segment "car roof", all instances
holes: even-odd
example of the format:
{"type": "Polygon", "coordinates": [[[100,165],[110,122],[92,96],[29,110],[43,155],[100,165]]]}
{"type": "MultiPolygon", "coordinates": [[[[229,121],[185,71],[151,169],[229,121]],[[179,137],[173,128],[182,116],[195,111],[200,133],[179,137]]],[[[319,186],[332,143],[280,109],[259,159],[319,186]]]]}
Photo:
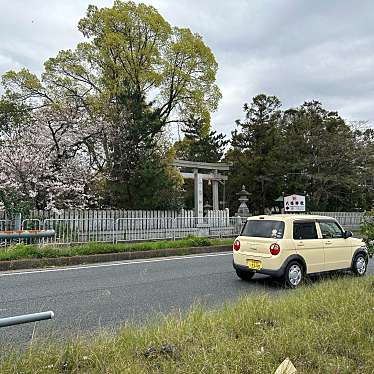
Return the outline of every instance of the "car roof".
{"type": "Polygon", "coordinates": [[[248,220],[259,220],[257,219],[272,220],[290,221],[299,220],[335,220],[335,218],[328,216],[317,215],[301,214],[276,214],[272,215],[261,215],[248,217],[248,220]]]}

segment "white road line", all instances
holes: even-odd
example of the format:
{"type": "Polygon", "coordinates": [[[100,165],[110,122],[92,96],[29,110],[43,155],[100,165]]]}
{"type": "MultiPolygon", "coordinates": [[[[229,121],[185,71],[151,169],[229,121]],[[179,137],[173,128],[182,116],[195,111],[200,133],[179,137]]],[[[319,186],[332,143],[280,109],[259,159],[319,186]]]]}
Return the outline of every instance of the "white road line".
{"type": "Polygon", "coordinates": [[[23,275],[53,272],[70,271],[88,269],[106,267],[119,266],[139,264],[147,263],[160,262],[185,260],[197,258],[212,257],[232,255],[232,252],[219,252],[221,253],[216,253],[197,255],[190,255],[169,257],[152,259],[136,260],[129,260],[121,262],[116,262],[106,263],[94,265],[86,265],[70,267],[55,268],[51,268],[36,270],[30,270],[19,272],[9,272],[1,274],[0,273],[0,277],[23,275]]]}

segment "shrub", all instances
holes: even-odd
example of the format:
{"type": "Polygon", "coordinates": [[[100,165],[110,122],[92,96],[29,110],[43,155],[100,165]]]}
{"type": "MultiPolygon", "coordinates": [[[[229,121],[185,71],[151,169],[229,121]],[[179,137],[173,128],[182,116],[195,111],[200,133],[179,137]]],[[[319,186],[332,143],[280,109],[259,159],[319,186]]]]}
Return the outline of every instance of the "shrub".
{"type": "Polygon", "coordinates": [[[366,244],[369,250],[369,255],[372,257],[374,253],[374,208],[369,211],[366,211],[363,218],[363,223],[361,229],[361,233],[366,244]]]}
{"type": "Polygon", "coordinates": [[[197,247],[206,246],[210,246],[211,244],[211,243],[210,239],[201,237],[197,237],[192,240],[192,246],[197,247]]]}

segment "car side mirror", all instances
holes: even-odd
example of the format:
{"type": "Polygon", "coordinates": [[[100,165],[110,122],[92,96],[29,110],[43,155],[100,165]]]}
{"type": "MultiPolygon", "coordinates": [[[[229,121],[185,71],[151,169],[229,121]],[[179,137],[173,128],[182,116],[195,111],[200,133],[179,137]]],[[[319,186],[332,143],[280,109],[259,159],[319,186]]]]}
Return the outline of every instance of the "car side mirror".
{"type": "Polygon", "coordinates": [[[346,239],[353,236],[352,232],[350,231],[345,231],[344,234],[344,238],[346,239]]]}

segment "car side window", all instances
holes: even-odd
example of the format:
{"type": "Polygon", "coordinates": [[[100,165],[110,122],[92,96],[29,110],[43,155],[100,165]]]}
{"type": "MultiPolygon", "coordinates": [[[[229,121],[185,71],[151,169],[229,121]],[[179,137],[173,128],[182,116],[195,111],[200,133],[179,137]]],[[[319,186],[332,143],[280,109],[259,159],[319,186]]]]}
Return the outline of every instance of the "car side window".
{"type": "Polygon", "coordinates": [[[343,232],[339,225],[336,222],[332,221],[321,221],[323,222],[319,222],[319,223],[323,238],[343,238],[343,232]]]}
{"type": "Polygon", "coordinates": [[[298,240],[318,239],[318,237],[315,222],[294,222],[293,227],[293,239],[298,240]]]}

